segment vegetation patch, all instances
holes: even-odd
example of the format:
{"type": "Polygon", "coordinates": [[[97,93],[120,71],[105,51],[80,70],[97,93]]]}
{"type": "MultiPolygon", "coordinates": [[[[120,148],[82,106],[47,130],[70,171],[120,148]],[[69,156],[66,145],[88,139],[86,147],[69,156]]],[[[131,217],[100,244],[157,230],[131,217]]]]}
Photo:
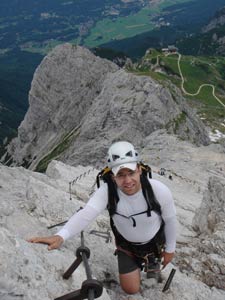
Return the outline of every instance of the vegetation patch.
{"type": "Polygon", "coordinates": [[[177,116],[178,117],[173,120],[174,128],[174,129],[175,134],[178,130],[181,124],[183,124],[186,120],[186,116],[187,116],[185,112],[182,112],[181,114],[177,116]]]}
{"type": "Polygon", "coordinates": [[[57,159],[70,145],[73,136],[74,139],[74,137],[79,135],[79,127],[73,130],[65,136],[59,144],[53,148],[53,150],[43,158],[40,160],[36,168],[35,169],[36,172],[39,172],[44,173],[46,170],[48,165],[53,159],[57,159]]]}
{"type": "Polygon", "coordinates": [[[179,77],[180,77],[177,62],[178,57],[177,55],[165,56],[160,55],[159,58],[159,65],[163,67],[164,67],[165,71],[170,75],[175,75],[179,77]]]}
{"type": "Polygon", "coordinates": [[[7,153],[6,153],[3,163],[4,164],[7,166],[10,166],[13,161],[12,157],[7,153]]]}

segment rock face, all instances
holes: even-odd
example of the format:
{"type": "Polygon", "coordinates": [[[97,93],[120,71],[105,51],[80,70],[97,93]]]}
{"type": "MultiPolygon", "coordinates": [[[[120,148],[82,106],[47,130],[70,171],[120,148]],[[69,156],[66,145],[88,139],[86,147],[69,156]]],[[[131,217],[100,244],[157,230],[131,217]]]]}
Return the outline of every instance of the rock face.
{"type": "Polygon", "coordinates": [[[201,234],[213,234],[225,219],[225,182],[220,179],[216,177],[211,177],[208,184],[208,188],[205,192],[202,204],[199,209],[196,213],[193,224],[195,228],[195,230],[201,234]]]}
{"type": "Polygon", "coordinates": [[[173,86],[163,87],[149,77],[143,77],[130,74],[119,68],[114,64],[106,60],[98,58],[86,49],[66,44],[57,47],[44,59],[36,71],[33,79],[29,97],[30,107],[18,130],[18,137],[11,142],[3,159],[4,163],[15,165],[23,165],[31,169],[44,170],[51,159],[56,158],[74,165],[79,163],[86,164],[96,164],[103,156],[107,147],[112,141],[120,139],[132,140],[137,145],[141,146],[146,136],[159,129],[164,128],[170,133],[177,134],[180,138],[189,140],[199,145],[209,143],[208,134],[200,121],[185,103],[179,91],[173,86]]]}
{"type": "MultiPolygon", "coordinates": [[[[217,177],[209,177],[208,188],[204,191],[202,202],[193,219],[193,229],[199,234],[198,239],[195,239],[195,251],[193,251],[193,258],[192,262],[193,268],[198,275],[208,286],[215,286],[220,289],[225,290],[225,258],[224,254],[225,236],[224,231],[225,209],[224,211],[225,203],[225,178],[217,177]],[[201,255],[206,252],[207,256],[201,255]]],[[[183,258],[185,261],[185,254],[183,258]]]]}
{"type": "MultiPolygon", "coordinates": [[[[48,175],[43,176],[40,174],[30,172],[22,168],[7,168],[0,166],[1,177],[0,180],[0,190],[1,204],[0,221],[1,225],[0,230],[1,243],[0,250],[0,297],[2,300],[25,299],[27,300],[36,299],[50,300],[73,291],[80,289],[83,281],[87,279],[83,264],[79,267],[69,280],[63,280],[62,275],[68,268],[76,258],[74,253],[76,248],[80,245],[80,239],[70,242],[63,249],[49,253],[45,246],[29,244],[25,239],[37,234],[49,235],[56,230],[48,230],[47,226],[66,220],[74,212],[81,206],[84,205],[84,202],[70,200],[68,189],[68,180],[72,178],[84,170],[84,168],[78,168],[72,172],[70,167],[65,168],[61,175],[67,176],[64,182],[58,179],[57,166],[54,171],[49,171],[52,176],[48,175]]],[[[104,290],[101,300],[106,300],[110,298],[104,290]]],[[[90,185],[88,189],[88,175],[86,178],[86,192],[90,191],[90,185]]],[[[93,240],[91,234],[89,240],[93,240]]],[[[58,168],[62,167],[59,162],[58,168]]]]}
{"type": "Polygon", "coordinates": [[[199,234],[200,240],[197,245],[197,253],[202,253],[203,251],[208,254],[207,260],[205,259],[202,260],[201,272],[204,281],[207,285],[211,286],[215,286],[221,289],[225,290],[225,259],[224,255],[225,236],[224,231],[225,209],[225,178],[211,177],[208,183],[208,188],[205,192],[203,196],[203,200],[193,220],[193,227],[197,232],[199,234]],[[221,255],[223,258],[221,261],[221,255]]]}
{"type": "MultiPolygon", "coordinates": [[[[145,143],[140,151],[141,157],[153,168],[153,178],[160,180],[171,189],[177,209],[177,246],[176,255],[173,261],[162,273],[163,277],[163,282],[156,285],[142,273],[142,291],[128,299],[142,300],[157,299],[162,300],[183,299],[216,300],[224,300],[225,296],[224,277],[224,268],[225,262],[224,245],[225,239],[224,230],[225,220],[224,216],[225,172],[225,155],[218,145],[203,146],[198,147],[160,130],[154,132],[145,138],[145,143]],[[177,270],[170,288],[165,294],[161,292],[172,267],[177,270]],[[161,176],[157,173],[161,167],[165,167],[165,175],[161,176]]],[[[84,206],[89,196],[93,191],[93,186],[98,170],[92,166],[80,166],[73,167],[58,161],[51,161],[45,175],[19,167],[7,167],[0,164],[0,197],[1,201],[0,218],[0,235],[1,239],[0,252],[0,299],[5,300],[40,300],[49,300],[79,289],[86,276],[83,264],[77,269],[69,280],[63,280],[62,275],[75,259],[75,251],[80,245],[80,237],[78,236],[66,242],[59,250],[47,251],[46,245],[27,243],[26,239],[32,236],[55,234],[59,228],[47,229],[48,226],[67,220],[80,206],[84,206]],[[73,182],[70,189],[69,182],[73,182]]],[[[86,228],[84,233],[85,245],[92,251],[89,261],[93,277],[104,283],[105,290],[100,299],[127,300],[128,296],[121,289],[119,284],[116,258],[113,254],[115,248],[114,241],[106,243],[104,238],[90,234],[91,230],[98,230],[102,232],[109,230],[108,212],[105,212],[86,228]]]]}
{"type": "Polygon", "coordinates": [[[13,159],[20,164],[30,164],[31,158],[36,161],[42,155],[52,149],[65,135],[78,128],[95,98],[100,92],[102,88],[102,83],[105,77],[108,72],[114,72],[119,68],[109,61],[94,56],[91,52],[86,49],[67,44],[58,47],[45,58],[35,72],[29,95],[29,109],[24,120],[18,129],[18,138],[12,142],[9,152],[13,154],[13,159]]]}

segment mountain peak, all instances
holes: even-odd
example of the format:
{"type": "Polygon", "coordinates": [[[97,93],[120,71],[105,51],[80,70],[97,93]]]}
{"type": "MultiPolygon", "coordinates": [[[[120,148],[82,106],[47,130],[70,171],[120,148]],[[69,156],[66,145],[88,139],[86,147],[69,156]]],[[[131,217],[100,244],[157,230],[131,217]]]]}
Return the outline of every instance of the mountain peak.
{"type": "Polygon", "coordinates": [[[64,44],[57,47],[45,57],[37,69],[34,75],[29,96],[29,109],[18,130],[18,136],[9,145],[4,160],[17,165],[23,165],[32,169],[44,170],[50,160],[57,157],[66,162],[73,164],[80,162],[84,164],[95,163],[99,160],[107,147],[112,141],[120,139],[129,139],[140,145],[144,143],[145,138],[157,129],[166,128],[167,132],[174,133],[183,139],[187,139],[199,145],[209,143],[208,134],[204,126],[194,113],[186,104],[179,90],[170,83],[166,88],[147,76],[138,76],[127,72],[111,62],[97,57],[85,48],[68,44],[64,44]]]}

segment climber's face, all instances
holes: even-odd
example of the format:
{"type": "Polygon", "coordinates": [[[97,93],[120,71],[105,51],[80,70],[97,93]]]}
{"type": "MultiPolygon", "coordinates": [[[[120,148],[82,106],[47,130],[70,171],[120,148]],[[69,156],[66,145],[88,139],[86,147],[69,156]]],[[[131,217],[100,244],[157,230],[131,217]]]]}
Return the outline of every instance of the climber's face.
{"type": "Polygon", "coordinates": [[[129,169],[127,168],[123,168],[120,170],[119,171],[115,177],[114,175],[114,179],[119,189],[121,189],[121,191],[128,195],[132,195],[138,192],[141,188],[141,184],[140,180],[141,170],[139,166],[136,166],[138,167],[134,170],[129,169]]]}

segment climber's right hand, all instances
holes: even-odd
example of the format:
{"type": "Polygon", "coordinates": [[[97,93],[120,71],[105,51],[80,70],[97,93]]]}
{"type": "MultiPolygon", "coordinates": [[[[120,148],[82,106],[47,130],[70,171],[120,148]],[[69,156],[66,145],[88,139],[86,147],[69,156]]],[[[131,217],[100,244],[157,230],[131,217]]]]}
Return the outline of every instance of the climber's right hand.
{"type": "Polygon", "coordinates": [[[29,242],[34,243],[38,243],[47,244],[48,246],[48,250],[58,249],[62,244],[63,244],[64,240],[61,236],[57,235],[53,235],[55,236],[43,237],[33,237],[26,240],[29,242]]]}

